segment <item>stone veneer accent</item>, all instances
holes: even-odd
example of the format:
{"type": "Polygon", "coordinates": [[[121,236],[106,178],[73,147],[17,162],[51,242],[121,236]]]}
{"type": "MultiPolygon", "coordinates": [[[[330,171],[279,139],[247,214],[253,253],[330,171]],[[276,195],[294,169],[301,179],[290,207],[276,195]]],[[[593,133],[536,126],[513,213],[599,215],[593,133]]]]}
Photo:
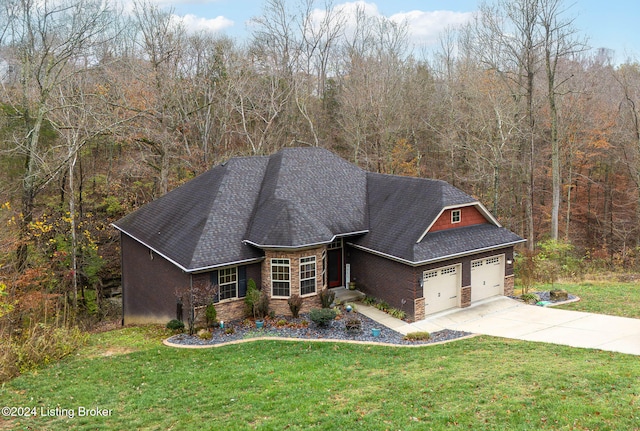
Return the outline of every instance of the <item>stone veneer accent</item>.
{"type": "Polygon", "coordinates": [[[414,300],[414,321],[418,320],[422,320],[426,317],[425,312],[425,300],[423,296],[422,298],[418,298],[414,300]]]}
{"type": "Polygon", "coordinates": [[[461,298],[460,307],[463,308],[469,307],[471,304],[471,286],[466,286],[461,288],[461,298]]]}
{"type": "Polygon", "coordinates": [[[323,264],[322,255],[326,247],[324,246],[318,248],[303,250],[265,250],[265,257],[261,269],[262,289],[267,292],[270,298],[270,309],[274,311],[276,315],[291,315],[287,298],[272,298],[271,277],[271,259],[289,259],[290,263],[290,295],[296,294],[300,295],[300,259],[305,257],[316,256],[316,294],[303,297],[303,305],[300,313],[306,313],[312,308],[318,308],[322,305],[318,294],[324,288],[322,275],[323,271],[323,264]]]}
{"type": "Polygon", "coordinates": [[[514,294],[514,275],[512,274],[505,277],[504,286],[504,295],[507,296],[513,296],[514,294]]]}

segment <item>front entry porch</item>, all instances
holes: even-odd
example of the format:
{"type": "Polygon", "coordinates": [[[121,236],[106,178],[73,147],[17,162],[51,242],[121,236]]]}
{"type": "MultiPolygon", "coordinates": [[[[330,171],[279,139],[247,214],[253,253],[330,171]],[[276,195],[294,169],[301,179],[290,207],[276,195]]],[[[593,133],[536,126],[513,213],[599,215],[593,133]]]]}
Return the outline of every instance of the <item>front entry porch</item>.
{"type": "Polygon", "coordinates": [[[336,288],[331,288],[330,291],[335,293],[335,301],[339,301],[340,303],[351,302],[356,302],[361,300],[367,295],[357,290],[350,290],[346,288],[342,287],[338,287],[336,288]]]}

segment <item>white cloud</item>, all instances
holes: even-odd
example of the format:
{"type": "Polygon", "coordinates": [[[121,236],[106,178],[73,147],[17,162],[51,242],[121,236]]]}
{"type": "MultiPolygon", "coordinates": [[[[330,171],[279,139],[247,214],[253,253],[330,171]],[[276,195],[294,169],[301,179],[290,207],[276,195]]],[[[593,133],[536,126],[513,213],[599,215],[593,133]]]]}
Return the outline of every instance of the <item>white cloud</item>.
{"type": "Polygon", "coordinates": [[[188,14],[181,17],[174,15],[175,19],[181,20],[188,32],[193,33],[200,31],[215,32],[219,32],[234,26],[234,21],[231,20],[223,16],[218,16],[212,19],[204,18],[192,14],[188,14]]]}
{"type": "MultiPolygon", "coordinates": [[[[408,33],[411,44],[417,47],[424,47],[429,48],[437,45],[439,36],[442,31],[451,27],[458,27],[467,23],[472,19],[473,12],[459,12],[443,10],[432,11],[416,10],[405,12],[396,13],[389,16],[384,15],[375,3],[371,3],[362,0],[342,3],[335,6],[336,10],[344,14],[347,18],[346,22],[347,34],[351,30],[355,28],[355,18],[358,10],[363,11],[366,17],[384,17],[394,22],[399,23],[406,22],[408,29],[408,33]]],[[[325,12],[320,10],[314,10],[314,21],[319,21],[323,17],[325,12]]]]}
{"type": "Polygon", "coordinates": [[[435,11],[424,11],[414,10],[414,11],[398,13],[388,17],[395,22],[406,22],[408,26],[409,37],[413,43],[419,46],[428,47],[437,44],[439,35],[446,29],[452,27],[459,27],[469,22],[472,18],[473,12],[435,11]]]}

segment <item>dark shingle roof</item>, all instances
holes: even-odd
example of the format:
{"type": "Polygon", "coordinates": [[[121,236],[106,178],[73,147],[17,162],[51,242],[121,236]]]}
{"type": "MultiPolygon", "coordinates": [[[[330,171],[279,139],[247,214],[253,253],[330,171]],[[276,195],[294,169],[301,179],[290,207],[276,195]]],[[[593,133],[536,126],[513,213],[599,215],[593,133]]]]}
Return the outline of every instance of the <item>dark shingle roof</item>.
{"type": "Polygon", "coordinates": [[[487,223],[488,224],[482,224],[427,233],[427,234],[420,243],[414,244],[413,262],[427,262],[483,250],[488,250],[502,246],[513,245],[524,241],[521,237],[502,227],[487,223]]]}
{"type": "Polygon", "coordinates": [[[268,161],[267,157],[233,158],[223,165],[219,165],[114,223],[117,228],[174,262],[187,271],[192,271],[221,264],[258,258],[262,255],[260,251],[242,242],[250,220],[251,213],[257,199],[262,180],[268,161]]]}
{"type": "Polygon", "coordinates": [[[462,205],[477,202],[474,198],[443,181],[429,179],[406,177],[368,173],[368,203],[370,215],[369,233],[361,238],[354,241],[355,244],[412,262],[416,261],[414,254],[414,246],[423,233],[445,206],[462,205]]]}
{"type": "Polygon", "coordinates": [[[317,148],[288,148],[270,156],[235,158],[214,168],[114,223],[115,227],[169,259],[188,272],[261,258],[264,254],[256,247],[297,247],[330,242],[337,236],[360,234],[352,237],[353,243],[364,248],[409,262],[417,263],[466,252],[522,241],[520,237],[493,223],[429,233],[418,243],[421,236],[445,207],[478,203],[475,199],[443,181],[368,173],[326,150],[317,148]]]}
{"type": "Polygon", "coordinates": [[[330,242],[334,236],[365,231],[368,227],[366,198],[367,176],[365,171],[326,150],[315,148],[291,148],[282,150],[270,158],[253,221],[247,233],[247,240],[254,244],[262,246],[276,245],[290,247],[297,247],[313,244],[330,242]]]}
{"type": "Polygon", "coordinates": [[[171,260],[187,271],[194,271],[228,263],[258,258],[263,254],[243,240],[261,246],[295,247],[332,241],[335,236],[367,230],[366,191],[366,172],[324,149],[312,148],[294,148],[283,150],[269,157],[233,158],[114,223],[117,228],[171,260]]]}

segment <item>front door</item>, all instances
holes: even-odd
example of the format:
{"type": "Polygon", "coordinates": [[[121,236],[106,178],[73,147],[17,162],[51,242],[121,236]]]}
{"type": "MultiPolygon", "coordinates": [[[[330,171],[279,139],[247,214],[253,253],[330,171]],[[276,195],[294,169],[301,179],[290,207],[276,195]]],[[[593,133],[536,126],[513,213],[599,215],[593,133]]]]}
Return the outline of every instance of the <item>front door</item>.
{"type": "Polygon", "coordinates": [[[328,271],[328,284],[329,288],[338,287],[343,286],[342,279],[342,248],[332,249],[328,250],[328,263],[327,261],[328,271]]]}

